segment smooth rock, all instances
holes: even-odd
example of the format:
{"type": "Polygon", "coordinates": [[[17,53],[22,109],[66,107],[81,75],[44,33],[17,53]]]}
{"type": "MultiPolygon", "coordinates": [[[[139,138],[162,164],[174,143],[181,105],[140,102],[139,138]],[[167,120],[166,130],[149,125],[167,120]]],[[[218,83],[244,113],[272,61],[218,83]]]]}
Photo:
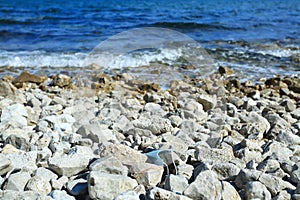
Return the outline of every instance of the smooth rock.
{"type": "Polygon", "coordinates": [[[88,185],[89,197],[92,199],[110,200],[116,197],[118,194],[132,190],[132,189],[138,185],[138,184],[135,180],[130,178],[126,176],[111,174],[101,173],[103,172],[91,171],[88,177],[88,185]]]}
{"type": "Polygon", "coordinates": [[[200,131],[204,128],[196,122],[192,120],[183,120],[179,128],[180,128],[181,131],[189,135],[195,134],[195,133],[200,131]]]}
{"type": "MultiPolygon", "coordinates": [[[[20,154],[24,154],[25,152],[21,150],[18,149],[12,145],[8,144],[6,144],[2,149],[1,154],[5,155],[12,154],[18,154],[16,153],[20,154]]],[[[3,138],[3,135],[2,136],[3,138]]]]}
{"type": "Polygon", "coordinates": [[[195,181],[190,184],[184,191],[184,195],[185,195],[193,199],[200,199],[207,200],[216,199],[221,199],[222,191],[222,187],[221,183],[218,179],[216,174],[209,170],[207,170],[202,172],[196,177],[195,181]]]}

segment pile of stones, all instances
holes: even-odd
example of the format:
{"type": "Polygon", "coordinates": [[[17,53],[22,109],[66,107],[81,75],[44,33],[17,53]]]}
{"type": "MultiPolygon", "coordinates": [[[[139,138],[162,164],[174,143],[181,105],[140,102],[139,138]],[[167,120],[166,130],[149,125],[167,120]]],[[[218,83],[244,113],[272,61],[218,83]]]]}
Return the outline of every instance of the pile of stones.
{"type": "Polygon", "coordinates": [[[169,87],[163,91],[158,84],[137,80],[126,74],[114,75],[98,74],[93,77],[90,87],[78,87],[73,84],[73,78],[62,74],[45,77],[24,72],[15,78],[6,76],[0,81],[0,108],[1,112],[0,131],[0,199],[53,199],[57,200],[90,199],[114,199],[118,200],[141,199],[176,199],[180,200],[197,199],[300,199],[300,100],[300,79],[296,77],[277,77],[265,80],[240,82],[229,69],[220,68],[219,72],[203,79],[188,79],[181,81],[171,81],[169,87]]]}

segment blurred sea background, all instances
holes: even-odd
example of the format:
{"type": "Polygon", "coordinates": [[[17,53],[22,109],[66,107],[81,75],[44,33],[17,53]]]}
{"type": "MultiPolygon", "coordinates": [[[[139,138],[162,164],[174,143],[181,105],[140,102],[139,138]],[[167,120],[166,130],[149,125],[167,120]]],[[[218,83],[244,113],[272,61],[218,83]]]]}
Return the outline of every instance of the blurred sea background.
{"type": "MultiPolygon", "coordinates": [[[[269,77],[276,74],[285,75],[299,74],[300,70],[300,0],[229,0],[225,1],[219,0],[206,1],[202,0],[180,0],[176,1],[166,0],[129,0],[125,1],[119,0],[85,0],[77,1],[55,0],[12,0],[8,1],[0,0],[0,74],[17,73],[21,70],[28,70],[32,72],[37,72],[43,69],[50,73],[56,73],[68,68],[78,69],[87,67],[86,59],[98,44],[123,31],[128,31],[134,28],[153,27],[162,27],[183,33],[199,43],[214,59],[214,66],[226,66],[232,68],[242,77],[246,78],[269,77]]],[[[157,49],[155,53],[142,50],[137,57],[128,56],[126,65],[114,66],[120,69],[127,67],[139,67],[135,59],[145,59],[145,65],[152,61],[164,62],[163,56],[156,57],[163,49],[157,49]]],[[[178,55],[175,59],[177,66],[182,55],[178,55]]],[[[168,57],[168,52],[163,52],[164,56],[168,57]]],[[[168,62],[168,66],[172,66],[173,62],[168,62]]]]}

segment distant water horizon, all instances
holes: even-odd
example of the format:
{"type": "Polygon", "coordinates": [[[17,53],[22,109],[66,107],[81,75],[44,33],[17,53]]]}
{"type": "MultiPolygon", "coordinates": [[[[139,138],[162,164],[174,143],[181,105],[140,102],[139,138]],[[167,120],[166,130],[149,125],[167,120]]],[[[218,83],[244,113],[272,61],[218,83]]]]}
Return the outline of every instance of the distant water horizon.
{"type": "Polygon", "coordinates": [[[135,28],[152,27],[158,27],[170,29],[185,34],[200,44],[215,58],[216,65],[223,65],[234,69],[246,77],[271,76],[275,74],[284,75],[299,74],[300,68],[300,0],[289,0],[285,1],[273,0],[260,1],[256,0],[252,1],[230,0],[226,1],[216,0],[209,1],[199,0],[184,1],[156,0],[151,1],[139,0],[131,0],[127,1],[115,0],[110,1],[98,0],[92,1],[84,0],[79,2],[75,1],[51,1],[33,0],[23,1],[19,0],[11,1],[0,0],[0,66],[7,67],[38,69],[44,67],[54,70],[59,67],[83,67],[83,61],[99,43],[115,35],[135,28]]]}

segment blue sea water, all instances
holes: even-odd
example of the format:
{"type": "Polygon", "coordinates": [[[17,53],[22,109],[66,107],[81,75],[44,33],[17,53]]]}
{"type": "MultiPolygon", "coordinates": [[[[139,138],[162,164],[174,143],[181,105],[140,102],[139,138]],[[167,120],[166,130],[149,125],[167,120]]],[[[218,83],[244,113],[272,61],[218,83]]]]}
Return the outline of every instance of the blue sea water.
{"type": "Polygon", "coordinates": [[[9,66],[17,68],[30,68],[37,69],[41,67],[55,68],[60,67],[83,67],[82,62],[98,44],[116,34],[136,28],[151,27],[157,27],[166,28],[183,33],[195,40],[213,56],[217,65],[223,65],[233,68],[241,74],[250,77],[278,74],[298,74],[300,69],[300,0],[288,0],[284,1],[278,0],[209,0],[180,0],[176,1],[166,0],[129,0],[125,1],[119,0],[83,0],[79,1],[61,0],[14,0],[8,1],[0,0],[0,67],[9,66]]]}

